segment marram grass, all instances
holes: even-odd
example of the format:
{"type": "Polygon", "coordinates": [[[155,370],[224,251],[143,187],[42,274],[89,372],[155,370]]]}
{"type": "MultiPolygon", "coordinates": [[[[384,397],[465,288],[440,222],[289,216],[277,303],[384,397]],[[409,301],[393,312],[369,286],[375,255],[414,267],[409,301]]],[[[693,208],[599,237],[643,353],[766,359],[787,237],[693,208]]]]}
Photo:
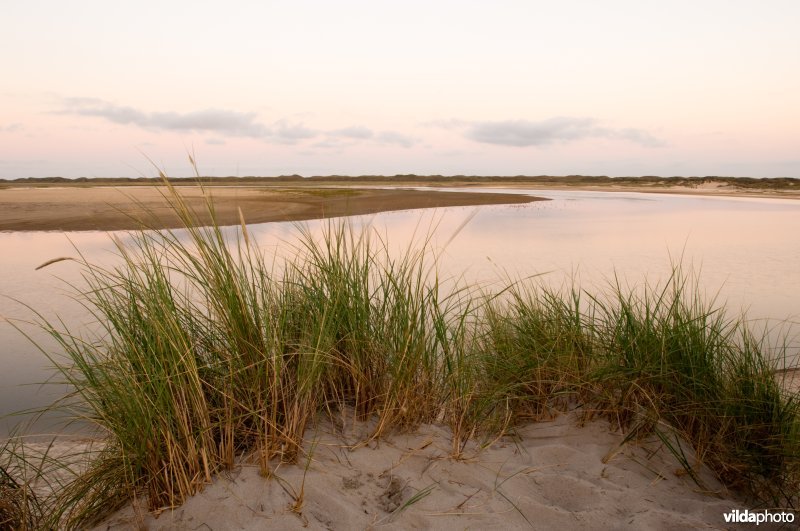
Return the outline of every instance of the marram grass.
{"type": "Polygon", "coordinates": [[[353,420],[376,419],[370,439],[427,422],[443,422],[453,430],[452,455],[458,458],[468,438],[496,438],[520,423],[543,420],[569,408],[580,407],[587,416],[601,415],[633,437],[655,434],[677,453],[675,436],[692,444],[697,459],[743,495],[773,506],[796,506],[800,479],[800,398],[780,388],[774,377],[780,358],[744,325],[697,296],[697,285],[678,269],[664,285],[628,291],[615,284],[605,294],[590,294],[576,288],[565,293],[518,281],[491,295],[450,279],[441,279],[427,240],[395,257],[383,238],[341,220],[325,222],[321,237],[300,226],[297,242],[286,262],[269,263],[250,239],[244,221],[238,232],[203,225],[171,187],[168,194],[185,230],[143,230],[132,234],[131,243],[117,243],[120,265],[106,269],[82,261],[85,283],[81,298],[102,328],[87,337],[45,322],[42,326],[56,339],[66,357],[49,354],[75,392],[57,407],[67,407],[97,428],[104,443],[83,468],[44,496],[29,489],[20,470],[43,470],[58,460],[27,460],[5,448],[0,461],[0,519],[23,528],[84,527],[134,497],[145,497],[151,509],[178,505],[243,455],[255,456],[266,477],[275,461],[296,462],[302,455],[303,432],[321,415],[352,413],[353,420]]]}

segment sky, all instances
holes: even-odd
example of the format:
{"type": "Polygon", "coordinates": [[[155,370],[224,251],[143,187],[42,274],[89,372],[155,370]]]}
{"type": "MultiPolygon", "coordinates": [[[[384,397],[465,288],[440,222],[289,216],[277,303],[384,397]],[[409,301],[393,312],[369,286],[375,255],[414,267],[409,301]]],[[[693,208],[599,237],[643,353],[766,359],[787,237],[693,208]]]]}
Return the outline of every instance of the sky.
{"type": "Polygon", "coordinates": [[[192,174],[187,155],[193,152],[202,175],[362,175],[366,174],[515,175],[613,175],[800,177],[800,3],[796,0],[708,0],[416,1],[197,1],[0,0],[0,178],[155,176],[159,168],[176,177],[192,174]]]}

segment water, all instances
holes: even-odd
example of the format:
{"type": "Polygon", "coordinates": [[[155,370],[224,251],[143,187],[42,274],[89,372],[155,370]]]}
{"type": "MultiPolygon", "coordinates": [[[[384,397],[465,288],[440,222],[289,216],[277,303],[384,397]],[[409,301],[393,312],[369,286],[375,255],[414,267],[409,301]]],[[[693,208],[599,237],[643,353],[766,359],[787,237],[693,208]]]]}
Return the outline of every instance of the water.
{"type": "MultiPolygon", "coordinates": [[[[552,286],[571,285],[573,280],[585,288],[606,286],[615,276],[632,285],[663,280],[678,262],[700,275],[702,289],[728,307],[733,315],[744,309],[755,324],[798,320],[800,313],[800,239],[797,234],[800,218],[800,201],[773,199],[729,198],[632,193],[574,192],[499,189],[495,192],[527,193],[552,200],[522,205],[447,208],[436,211],[404,211],[358,217],[357,222],[369,224],[386,237],[392,248],[400,249],[436,226],[432,243],[439,254],[441,271],[490,288],[497,280],[532,276],[552,286]]],[[[64,233],[0,233],[0,317],[31,320],[32,312],[12,299],[21,300],[49,318],[59,315],[71,326],[79,328],[92,321],[69,296],[65,282],[80,282],[80,272],[75,262],[63,261],[36,272],[35,267],[55,257],[77,256],[77,249],[92,263],[114,264],[115,259],[109,234],[99,232],[64,233]]],[[[63,385],[29,385],[43,382],[52,376],[49,361],[6,321],[0,321],[0,415],[26,408],[44,406],[64,393],[63,385]]],[[[288,253],[297,228],[291,222],[254,225],[249,230],[267,255],[288,253]]],[[[0,433],[7,431],[15,419],[0,420],[0,433]]],[[[55,420],[47,418],[38,429],[51,429],[55,420]]],[[[52,350],[52,342],[38,335],[43,347],[52,350]]],[[[36,334],[35,328],[17,322],[24,330],[36,334]]],[[[318,230],[321,222],[308,222],[311,230],[318,230]]]]}

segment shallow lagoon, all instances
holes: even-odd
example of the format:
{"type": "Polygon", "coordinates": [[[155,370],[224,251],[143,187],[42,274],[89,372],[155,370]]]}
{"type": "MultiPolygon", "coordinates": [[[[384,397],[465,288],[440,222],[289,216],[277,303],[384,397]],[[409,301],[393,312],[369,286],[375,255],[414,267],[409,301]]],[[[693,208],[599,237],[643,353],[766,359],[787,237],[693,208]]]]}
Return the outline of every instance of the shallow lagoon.
{"type": "MultiPolygon", "coordinates": [[[[700,274],[701,288],[726,306],[733,318],[744,309],[755,327],[800,319],[800,201],[612,192],[590,192],[495,189],[499,192],[527,193],[552,200],[520,205],[446,208],[436,211],[391,212],[356,218],[357,223],[370,225],[389,242],[391,249],[400,249],[432,232],[432,244],[439,257],[439,270],[446,276],[457,277],[490,290],[498,280],[535,276],[535,281],[558,287],[575,283],[593,292],[602,291],[615,276],[631,285],[662,282],[679,261],[685,269],[700,274]]],[[[82,326],[90,321],[83,310],[68,297],[66,283],[80,280],[78,265],[65,260],[37,272],[34,268],[52,258],[77,255],[77,249],[92,263],[114,264],[113,243],[106,232],[55,233],[37,232],[0,233],[0,317],[30,320],[32,313],[12,298],[28,304],[48,317],[61,315],[68,324],[82,326]]],[[[46,405],[65,391],[58,385],[35,385],[50,378],[49,362],[8,322],[0,321],[0,415],[24,408],[46,405]]],[[[268,256],[288,254],[297,231],[294,223],[270,223],[248,228],[268,256]]],[[[14,419],[0,420],[0,432],[6,431],[14,419]]],[[[320,230],[321,221],[307,222],[311,230],[320,230]]],[[[41,429],[50,429],[49,423],[43,423],[41,429]]]]}

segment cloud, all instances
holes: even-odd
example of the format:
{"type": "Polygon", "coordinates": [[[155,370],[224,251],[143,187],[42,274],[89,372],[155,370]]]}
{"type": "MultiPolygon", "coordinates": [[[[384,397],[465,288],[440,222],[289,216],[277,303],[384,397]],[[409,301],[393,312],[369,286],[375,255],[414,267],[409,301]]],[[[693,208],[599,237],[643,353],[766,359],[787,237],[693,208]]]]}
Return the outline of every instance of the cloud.
{"type": "Polygon", "coordinates": [[[421,122],[420,125],[424,127],[433,127],[447,129],[459,129],[467,126],[471,124],[470,122],[464,120],[456,119],[449,119],[443,120],[434,120],[425,122],[421,122]]]}
{"type": "Polygon", "coordinates": [[[413,138],[394,131],[382,131],[377,136],[378,141],[385,144],[395,144],[407,148],[412,147],[416,142],[413,138]]]}
{"type": "Polygon", "coordinates": [[[256,113],[240,113],[226,110],[208,109],[183,114],[172,112],[150,114],[149,123],[158,128],[180,131],[210,131],[220,134],[231,136],[262,137],[266,135],[268,131],[264,126],[254,121],[256,113]]]}
{"type": "Polygon", "coordinates": [[[482,143],[518,147],[541,146],[561,142],[566,142],[588,138],[608,138],[621,139],[649,147],[660,147],[664,143],[646,131],[632,128],[616,129],[599,126],[597,120],[591,118],[569,117],[555,117],[537,122],[521,120],[470,122],[455,119],[430,122],[426,125],[448,129],[463,129],[465,138],[482,143]]]}
{"type": "Polygon", "coordinates": [[[522,120],[493,122],[482,122],[476,123],[469,127],[466,133],[467,137],[478,142],[502,145],[522,147],[544,145],[559,141],[568,141],[595,135],[594,120],[586,118],[565,118],[559,117],[537,122],[531,122],[522,120]]]}
{"type": "Polygon", "coordinates": [[[365,126],[357,125],[334,130],[327,131],[325,140],[317,143],[312,147],[325,148],[339,148],[354,145],[360,141],[371,140],[380,144],[400,145],[407,148],[416,144],[416,140],[411,137],[395,131],[386,131],[376,132],[365,126]]]}
{"type": "Polygon", "coordinates": [[[619,138],[640,144],[647,147],[661,147],[665,146],[664,141],[655,137],[649,133],[645,131],[637,129],[627,128],[629,129],[613,130],[609,130],[609,136],[612,137],[619,138]]]}
{"type": "Polygon", "coordinates": [[[267,126],[256,121],[256,114],[220,109],[209,109],[184,113],[172,112],[148,112],[129,106],[125,106],[94,98],[67,98],[62,100],[62,109],[55,113],[100,118],[116,124],[132,125],[151,130],[164,131],[204,133],[211,135],[207,142],[211,144],[219,144],[229,137],[252,137],[283,144],[293,145],[309,139],[323,137],[312,147],[323,148],[340,148],[362,141],[373,141],[380,144],[397,145],[408,148],[418,143],[414,138],[395,131],[376,132],[361,124],[327,131],[312,129],[301,123],[279,120],[267,126]]]}
{"type": "Polygon", "coordinates": [[[270,136],[280,143],[289,144],[293,144],[299,141],[315,137],[319,134],[318,131],[307,128],[302,123],[298,124],[292,124],[282,120],[276,122],[270,136]]]}
{"type": "Polygon", "coordinates": [[[63,100],[64,108],[56,113],[103,118],[113,123],[126,125],[130,124],[144,128],[169,131],[208,132],[224,136],[250,137],[259,138],[269,136],[271,130],[256,121],[256,114],[219,109],[209,109],[185,113],[169,112],[145,112],[129,106],[122,106],[94,98],[67,98],[63,100]]]}
{"type": "Polygon", "coordinates": [[[345,146],[341,141],[337,140],[331,140],[327,139],[316,142],[309,147],[319,149],[340,149],[345,146]]]}
{"type": "Polygon", "coordinates": [[[364,126],[350,126],[341,129],[330,131],[328,134],[335,137],[340,137],[354,139],[367,139],[371,138],[375,135],[372,130],[364,126]]]}
{"type": "Polygon", "coordinates": [[[0,126],[0,132],[9,132],[11,133],[21,131],[25,128],[24,127],[23,125],[19,123],[12,123],[5,126],[0,126]]]}

